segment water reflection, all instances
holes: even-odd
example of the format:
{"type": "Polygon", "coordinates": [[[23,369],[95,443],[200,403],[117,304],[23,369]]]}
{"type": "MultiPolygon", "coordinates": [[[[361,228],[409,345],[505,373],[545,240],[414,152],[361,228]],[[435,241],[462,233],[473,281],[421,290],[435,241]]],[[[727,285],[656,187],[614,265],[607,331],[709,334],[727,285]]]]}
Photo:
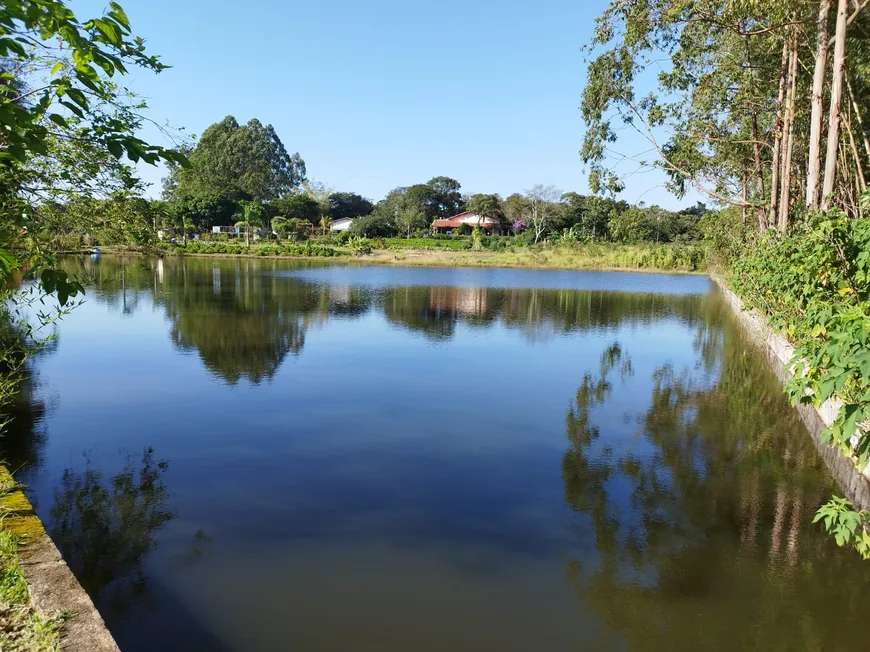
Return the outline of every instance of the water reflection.
{"type": "Polygon", "coordinates": [[[833,485],[776,381],[740,335],[720,298],[697,278],[636,276],[644,292],[630,292],[635,278],[517,272],[351,268],[343,271],[271,260],[102,259],[64,263],[92,279],[87,303],[64,324],[62,345],[43,370],[57,396],[30,480],[43,505],[60,545],[126,651],[209,649],[548,650],[847,649],[865,633],[864,603],[870,580],[856,556],[839,549],[807,519],[833,485]],[[167,475],[149,449],[125,463],[113,452],[152,446],[172,462],[172,497],[163,482],[167,475]],[[82,450],[94,450],[93,467],[61,473],[82,450]]]}
{"type": "MultiPolygon", "coordinates": [[[[277,261],[181,259],[131,259],[103,257],[97,260],[69,258],[63,262],[68,272],[93,284],[90,296],[128,316],[138,310],[142,296],[151,295],[154,304],[162,307],[171,324],[170,337],[179,349],[197,352],[206,368],[230,385],[244,380],[255,385],[273,378],[288,355],[298,355],[303,351],[308,330],[333,318],[359,318],[371,310],[382,313],[390,323],[436,342],[454,339],[458,325],[489,328],[497,324],[522,332],[529,342],[550,339],[560,334],[615,327],[626,321],[642,326],[670,317],[693,324],[702,317],[705,301],[696,295],[639,294],[601,290],[465,287],[413,285],[372,288],[362,285],[329,284],[286,273],[286,265],[277,261]]],[[[298,263],[299,269],[318,269],[317,263],[298,263]]]]}
{"type": "Polygon", "coordinates": [[[610,402],[622,405],[631,356],[616,343],[604,351],[598,372],[586,374],[566,417],[567,447],[562,468],[566,501],[577,513],[582,527],[593,529],[595,554],[575,557],[567,563],[566,576],[580,603],[602,615],[610,626],[599,643],[601,649],[614,649],[624,640],[629,650],[766,649],[800,650],[839,649],[836,641],[860,640],[860,626],[850,621],[848,631],[834,632],[818,610],[823,609],[835,621],[831,605],[823,606],[821,586],[834,587],[840,604],[854,603],[869,586],[866,578],[857,585],[837,581],[855,564],[809,526],[814,510],[831,489],[812,444],[792,411],[783,409],[777,385],[742,343],[732,319],[711,308],[694,341],[700,363],[691,369],[662,365],[652,373],[650,408],[630,415],[637,428],[633,438],[618,440],[602,432],[611,423],[601,410],[610,402]]]}
{"type": "Polygon", "coordinates": [[[156,532],[174,517],[168,506],[168,493],[163,478],[169,462],[154,459],[154,451],[147,447],[141,454],[128,456],[126,467],[107,480],[101,472],[90,467],[80,473],[67,468],[54,492],[54,502],[50,512],[50,535],[62,552],[66,561],[102,613],[110,613],[112,618],[125,617],[136,607],[149,600],[149,581],[143,567],[143,560],[157,545],[156,532]]]}
{"type": "Polygon", "coordinates": [[[3,423],[2,434],[0,434],[0,454],[5,465],[16,475],[40,464],[43,448],[46,442],[46,436],[44,422],[47,410],[45,402],[35,391],[38,380],[29,368],[18,388],[18,393],[7,406],[0,417],[3,423]]]}

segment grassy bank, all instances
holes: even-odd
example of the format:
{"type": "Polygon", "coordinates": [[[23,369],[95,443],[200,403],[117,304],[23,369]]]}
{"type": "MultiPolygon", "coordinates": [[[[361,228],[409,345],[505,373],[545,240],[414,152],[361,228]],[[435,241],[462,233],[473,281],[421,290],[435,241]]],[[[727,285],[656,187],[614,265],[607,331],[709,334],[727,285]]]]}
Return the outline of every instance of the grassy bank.
{"type": "Polygon", "coordinates": [[[579,244],[572,246],[554,246],[522,248],[511,251],[462,251],[410,249],[375,251],[365,258],[372,262],[403,265],[526,268],[549,269],[583,269],[649,271],[701,272],[706,269],[706,254],[702,246],[650,245],[579,244]]]}
{"type": "MultiPolygon", "coordinates": [[[[303,244],[255,244],[250,247],[229,243],[192,242],[185,245],[162,245],[152,252],[167,255],[209,255],[296,258],[324,258],[373,264],[446,267],[494,267],[548,269],[582,269],[683,272],[704,272],[707,263],[706,246],[696,244],[685,245],[671,244],[664,245],[644,244],[628,245],[607,243],[592,244],[545,245],[478,250],[449,248],[438,243],[430,248],[421,248],[418,241],[409,242],[407,247],[399,238],[386,241],[370,241],[365,247],[340,245],[327,241],[310,241],[303,244]]],[[[107,247],[106,252],[119,250],[107,247]]]]}
{"type": "Polygon", "coordinates": [[[59,630],[65,616],[61,614],[46,616],[37,612],[31,605],[28,589],[19,562],[20,545],[29,538],[42,533],[42,527],[25,497],[6,469],[0,465],[0,650],[12,652],[36,652],[53,651],[59,649],[59,630]]]}

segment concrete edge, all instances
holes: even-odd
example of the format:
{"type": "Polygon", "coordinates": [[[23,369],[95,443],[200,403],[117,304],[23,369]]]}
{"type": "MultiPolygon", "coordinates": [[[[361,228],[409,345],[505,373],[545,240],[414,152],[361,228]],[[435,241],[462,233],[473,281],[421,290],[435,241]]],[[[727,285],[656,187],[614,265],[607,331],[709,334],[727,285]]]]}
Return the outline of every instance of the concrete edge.
{"type": "MultiPolygon", "coordinates": [[[[71,617],[65,621],[61,630],[60,649],[65,652],[121,652],[90,598],[63,559],[58,549],[48,535],[29,501],[20,489],[15,489],[2,500],[3,527],[20,536],[22,541],[19,551],[20,564],[30,595],[32,606],[45,616],[60,612],[70,613],[71,617]]],[[[13,483],[12,476],[4,466],[0,464],[0,483],[13,483]]]]}
{"type": "MultiPolygon", "coordinates": [[[[825,464],[848,499],[861,509],[870,510],[870,464],[862,471],[858,468],[853,460],[845,456],[838,450],[823,442],[821,438],[822,431],[834,421],[843,404],[837,400],[828,400],[817,408],[807,405],[799,405],[795,407],[811,435],[825,464]]],[[[790,377],[787,366],[794,353],[794,347],[783,337],[771,328],[765,318],[757,310],[747,310],[742,300],[731,290],[723,279],[711,274],[710,276],[750,337],[762,347],[771,367],[781,382],[785,383],[790,377]]]]}

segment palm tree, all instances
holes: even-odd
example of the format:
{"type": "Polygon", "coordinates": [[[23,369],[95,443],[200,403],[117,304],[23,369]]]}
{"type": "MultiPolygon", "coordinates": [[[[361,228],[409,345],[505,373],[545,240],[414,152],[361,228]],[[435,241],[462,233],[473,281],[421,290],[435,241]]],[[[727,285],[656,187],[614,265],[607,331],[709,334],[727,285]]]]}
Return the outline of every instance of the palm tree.
{"type": "Polygon", "coordinates": [[[329,232],[332,225],[332,220],[329,216],[324,214],[320,221],[320,226],[322,230],[322,235],[326,235],[329,232]]]}
{"type": "Polygon", "coordinates": [[[249,201],[244,201],[240,203],[241,213],[236,213],[243,218],[236,222],[235,226],[245,228],[245,238],[246,246],[250,246],[250,232],[251,228],[263,226],[263,210],[261,205],[255,202],[249,201]]]}

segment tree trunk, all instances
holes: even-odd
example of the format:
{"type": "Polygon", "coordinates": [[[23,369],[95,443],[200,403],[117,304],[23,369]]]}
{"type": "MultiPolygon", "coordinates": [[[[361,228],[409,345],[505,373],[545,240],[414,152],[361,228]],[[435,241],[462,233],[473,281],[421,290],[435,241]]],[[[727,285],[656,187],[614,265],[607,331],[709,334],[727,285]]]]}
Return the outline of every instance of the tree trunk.
{"type": "MultiPolygon", "coordinates": [[[[787,40],[783,46],[782,60],[780,72],[777,106],[777,112],[774,125],[774,132],[775,136],[771,172],[771,194],[769,215],[771,222],[776,220],[779,194],[779,183],[780,161],[782,145],[782,120],[786,81],[789,59],[789,51],[787,40]]],[[[759,229],[762,233],[769,227],[768,221],[759,215],[759,229]]]]}
{"type": "Polygon", "coordinates": [[[822,210],[828,210],[830,203],[830,196],[834,190],[836,180],[837,158],[837,153],[839,142],[839,132],[841,117],[840,105],[842,93],[843,75],[845,64],[845,54],[848,0],[838,0],[837,19],[835,35],[835,45],[832,68],[831,99],[829,114],[829,124],[825,168],[825,174],[821,205],[822,210]]]}
{"type": "Polygon", "coordinates": [[[781,176],[782,182],[779,209],[778,228],[781,232],[785,232],[787,228],[791,199],[791,185],[792,159],[794,139],[794,117],[797,65],[797,41],[793,40],[791,46],[786,96],[786,101],[783,130],[783,151],[781,176]]]}
{"type": "Polygon", "coordinates": [[[806,202],[807,207],[812,210],[818,209],[820,201],[821,143],[824,81],[827,58],[828,42],[828,17],[831,8],[832,0],[821,0],[817,24],[817,45],[815,66],[811,99],[812,104],[810,130],[809,155],[806,202]]]}

